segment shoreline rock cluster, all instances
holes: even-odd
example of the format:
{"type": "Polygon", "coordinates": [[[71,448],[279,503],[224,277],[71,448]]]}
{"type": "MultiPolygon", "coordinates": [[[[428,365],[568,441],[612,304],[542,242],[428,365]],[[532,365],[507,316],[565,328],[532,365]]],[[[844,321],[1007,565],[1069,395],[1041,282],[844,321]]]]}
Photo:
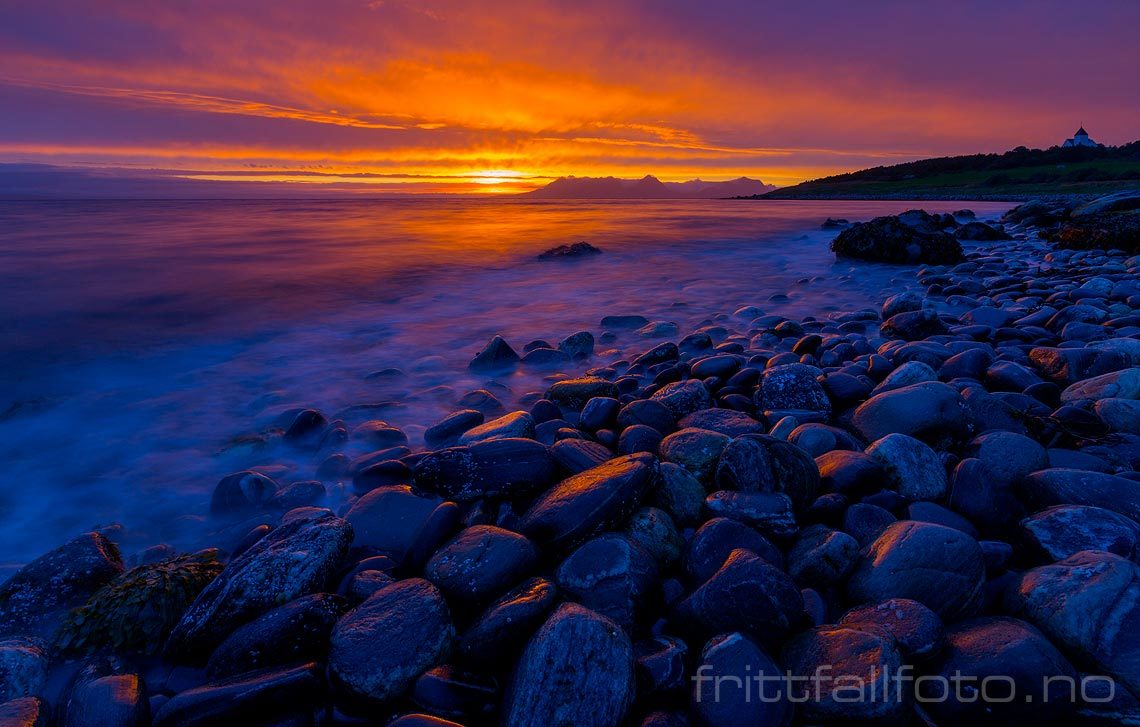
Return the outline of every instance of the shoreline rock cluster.
{"type": "MultiPolygon", "coordinates": [[[[350,434],[315,411],[297,413],[284,437],[316,452],[338,438],[365,437],[376,450],[351,473],[334,454],[316,466],[317,479],[283,484],[261,471],[236,472],[219,482],[209,509],[233,537],[215,550],[180,555],[155,547],[126,563],[108,536],[88,532],[26,566],[0,587],[0,723],[18,725],[390,724],[395,725],[621,725],[1118,723],[1140,719],[1140,259],[1118,250],[1048,250],[1027,216],[999,227],[915,213],[845,228],[837,240],[857,229],[863,256],[890,259],[933,250],[952,261],[916,270],[925,293],[897,293],[875,309],[793,321],[748,307],[619,362],[556,376],[528,408],[487,418],[477,407],[455,412],[426,431],[427,451],[412,451],[405,432],[377,421],[350,434]],[[945,699],[917,699],[912,685],[889,698],[887,675],[902,672],[933,677],[1003,678],[1018,698],[989,702],[953,690],[945,699]],[[763,701],[732,686],[757,675],[797,677],[763,701]],[[324,480],[350,479],[355,496],[335,512],[324,506],[324,480]],[[1071,696],[1061,679],[1085,680],[1071,696]],[[830,681],[809,682],[825,668],[830,681]]],[[[589,366],[594,337],[585,332],[519,353],[497,337],[472,361],[472,370],[494,376],[537,354],[569,372],[589,366]]],[[[634,316],[607,325],[645,325],[634,316]]]]}

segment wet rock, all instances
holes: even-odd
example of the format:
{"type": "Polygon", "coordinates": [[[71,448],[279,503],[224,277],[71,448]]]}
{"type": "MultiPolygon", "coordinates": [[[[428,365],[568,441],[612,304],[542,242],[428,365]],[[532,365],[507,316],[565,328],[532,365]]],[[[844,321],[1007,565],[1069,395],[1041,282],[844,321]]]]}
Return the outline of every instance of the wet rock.
{"type": "Polygon", "coordinates": [[[664,405],[676,420],[694,412],[710,408],[713,404],[712,397],[702,381],[692,379],[687,381],[669,383],[653,394],[650,399],[664,405]]]}
{"type": "Polygon", "coordinates": [[[669,514],[678,526],[696,525],[700,517],[706,494],[704,487],[684,468],[674,463],[664,462],[659,465],[659,486],[651,493],[653,503],[669,514]]]}
{"type": "Polygon", "coordinates": [[[530,572],[538,561],[538,551],[526,537],[498,527],[487,525],[475,525],[464,530],[435,553],[425,566],[424,576],[457,603],[480,603],[502,593],[530,572]]]}
{"type": "Polygon", "coordinates": [[[777,568],[783,568],[784,558],[780,550],[759,532],[739,521],[721,517],[714,517],[706,521],[691,537],[685,548],[682,561],[683,569],[690,582],[697,585],[704,583],[718,571],[734,550],[742,548],[758,556],[777,568]]]}
{"type": "Polygon", "coordinates": [[[518,663],[502,707],[502,724],[508,727],[575,725],[583,727],[616,727],[621,724],[633,701],[635,688],[633,651],[629,639],[614,622],[575,604],[563,604],[532,637],[518,663]]]}
{"type": "Polygon", "coordinates": [[[311,409],[303,409],[296,414],[283,433],[283,439],[296,446],[302,446],[313,445],[320,437],[322,433],[328,425],[328,420],[318,411],[311,409]]]}
{"type": "Polygon", "coordinates": [[[753,418],[742,412],[726,409],[706,409],[695,412],[684,417],[677,424],[679,428],[695,428],[718,432],[730,437],[736,437],[748,433],[765,434],[764,426],[753,418]]]}
{"type": "Polygon", "coordinates": [[[738,549],[733,551],[725,562],[712,576],[677,606],[677,622],[688,628],[708,635],[741,630],[763,643],[776,644],[793,631],[803,617],[803,597],[789,576],[750,551],[738,549]]]}
{"type": "Polygon", "coordinates": [[[802,587],[824,588],[842,582],[854,566],[859,553],[859,545],[853,537],[843,532],[833,530],[822,525],[814,525],[802,530],[788,553],[788,574],[802,587]]]}
{"type": "Polygon", "coordinates": [[[0,641],[0,703],[19,698],[38,696],[43,692],[48,676],[49,659],[43,644],[33,639],[19,638],[0,641]]]}
{"type": "Polygon", "coordinates": [[[669,636],[660,636],[634,643],[635,671],[639,695],[665,694],[682,690],[688,685],[685,666],[689,648],[681,639],[669,636]]]}
{"type": "Polygon", "coordinates": [[[927,304],[924,298],[919,294],[912,292],[903,292],[891,296],[885,299],[881,308],[881,318],[885,320],[899,313],[922,310],[927,304]]]}
{"type": "Polygon", "coordinates": [[[715,516],[721,516],[740,521],[772,537],[782,538],[794,535],[798,530],[792,500],[784,493],[757,492],[718,491],[707,496],[705,504],[707,510],[715,516]]]}
{"type": "Polygon", "coordinates": [[[1115,351],[1099,350],[1090,347],[1080,348],[1065,348],[1037,347],[1029,350],[1029,361],[1048,378],[1058,384],[1066,387],[1077,382],[1126,368],[1132,363],[1127,355],[1115,351]]]}
{"type": "Polygon", "coordinates": [[[820,485],[819,471],[810,455],[799,447],[772,436],[748,434],[735,438],[724,447],[716,467],[715,480],[718,487],[745,492],[782,493],[788,496],[797,510],[805,509],[817,496],[820,485]]]}
{"type": "Polygon", "coordinates": [[[48,635],[54,630],[61,611],[84,601],[95,591],[123,571],[122,559],[116,546],[104,536],[94,532],[84,534],[38,558],[22,568],[0,586],[0,637],[17,634],[48,635]]]}
{"type": "Polygon", "coordinates": [[[1060,400],[1064,403],[1075,403],[1085,401],[1096,401],[1109,398],[1140,399],[1140,367],[1123,370],[1105,374],[1074,383],[1062,391],[1060,400]]]}
{"type": "Polygon", "coordinates": [[[331,635],[329,657],[329,673],[337,685],[354,695],[378,701],[385,701],[404,694],[419,674],[446,661],[452,650],[455,631],[447,605],[440,591],[425,579],[414,578],[393,583],[379,590],[337,622],[331,635]]]}
{"type": "Polygon", "coordinates": [[[648,351],[636,357],[633,362],[636,365],[650,367],[667,362],[677,361],[680,354],[678,347],[675,343],[669,342],[664,342],[654,347],[648,351]]]}
{"type": "Polygon", "coordinates": [[[213,492],[210,505],[211,514],[217,516],[235,516],[253,513],[268,506],[273,497],[277,494],[278,484],[271,478],[253,471],[244,471],[228,475],[219,481],[213,492]]]}
{"type": "Polygon", "coordinates": [[[972,614],[980,604],[985,573],[982,552],[976,540],[958,531],[941,525],[911,521],[900,521],[889,526],[864,552],[848,582],[848,594],[855,603],[879,602],[892,598],[909,598],[926,605],[944,619],[955,620],[972,614]]]}
{"type": "Polygon", "coordinates": [[[557,590],[554,585],[545,579],[535,577],[524,582],[495,601],[479,616],[463,634],[457,649],[458,655],[468,663],[479,666],[494,665],[509,659],[518,652],[529,637],[544,621],[555,605],[557,598],[557,590]]]}
{"type": "Polygon", "coordinates": [[[1030,474],[1022,480],[1020,490],[1029,501],[1041,507],[1064,504],[1083,505],[1105,508],[1140,522],[1140,483],[1118,476],[1088,471],[1051,468],[1030,474]]]}
{"type": "Polygon", "coordinates": [[[540,488],[557,478],[557,466],[547,446],[531,439],[517,438],[501,438],[430,452],[418,461],[413,471],[415,486],[460,502],[486,497],[500,497],[513,496],[540,488]]]}
{"type": "Polygon", "coordinates": [[[909,708],[909,698],[891,678],[898,674],[903,661],[894,641],[881,635],[839,626],[821,626],[794,637],[782,650],[782,658],[788,670],[797,678],[790,685],[803,718],[811,723],[830,723],[836,721],[879,724],[887,724],[901,721],[909,708]],[[824,674],[826,679],[815,679],[824,674]]]}
{"type": "Polygon", "coordinates": [[[894,515],[887,510],[874,504],[861,502],[853,504],[845,511],[842,526],[843,531],[851,535],[858,542],[861,547],[866,546],[874,541],[885,531],[888,526],[897,521],[894,515]]]}
{"type": "Polygon", "coordinates": [[[491,676],[475,672],[462,670],[450,665],[443,665],[430,670],[417,679],[412,689],[411,699],[417,706],[434,715],[457,719],[469,718],[473,720],[486,719],[493,715],[499,699],[498,680],[491,676]]]}
{"type": "Polygon", "coordinates": [[[931,684],[923,695],[931,700],[924,705],[929,714],[941,724],[999,725],[1060,722],[1070,717],[1075,706],[1070,689],[1078,674],[1065,657],[1036,629],[1023,621],[1004,617],[974,619],[947,629],[944,650],[929,671],[948,681],[957,680],[971,688],[969,692],[950,689],[945,697],[940,684],[931,684]],[[979,699],[974,684],[984,684],[984,699],[979,699]]]}
{"type": "Polygon", "coordinates": [[[1097,673],[1110,675],[1134,693],[1140,686],[1140,595],[1140,565],[1110,553],[1084,551],[1057,563],[1036,568],[1026,572],[1007,594],[1007,607],[1010,612],[1032,622],[1053,642],[1098,669],[1097,673]]]}
{"type": "Polygon", "coordinates": [[[21,697],[0,704],[0,723],[8,727],[43,727],[48,723],[49,707],[42,699],[35,697],[21,697]]]}
{"type": "Polygon", "coordinates": [[[424,439],[428,446],[435,448],[452,445],[458,442],[459,435],[483,423],[485,418],[483,413],[474,409],[464,409],[452,413],[436,424],[425,430],[424,439]]]}
{"type": "Polygon", "coordinates": [[[408,445],[407,435],[400,429],[382,421],[376,420],[370,420],[362,423],[352,430],[352,439],[366,443],[370,448],[381,449],[408,445]]]}
{"type": "Polygon", "coordinates": [[[1023,520],[1021,525],[1027,541],[1052,561],[1063,560],[1085,550],[1104,551],[1140,562],[1140,526],[1132,519],[1103,508],[1077,505],[1062,505],[1048,508],[1023,520]]]}
{"type": "Polygon", "coordinates": [[[961,240],[986,241],[1008,240],[1012,238],[1003,230],[981,222],[974,221],[965,223],[954,232],[955,237],[961,240]]]}
{"type": "Polygon", "coordinates": [[[962,439],[968,434],[969,425],[964,404],[957,391],[949,385],[938,382],[927,382],[908,386],[876,395],[856,409],[852,418],[852,426],[867,442],[875,441],[893,433],[905,434],[930,443],[946,439],[962,439]]]}
{"type": "Polygon", "coordinates": [[[897,216],[882,216],[865,223],[856,223],[843,231],[831,242],[831,250],[839,257],[891,263],[919,263],[942,264],[960,262],[963,258],[961,245],[953,236],[927,226],[916,227],[906,223],[897,216]]]}
{"type": "Polygon", "coordinates": [[[693,680],[690,708],[692,714],[703,727],[736,727],[740,725],[785,725],[790,723],[794,708],[788,697],[783,681],[784,670],[775,662],[753,641],[742,633],[733,632],[714,636],[703,647],[693,680]],[[744,679],[757,679],[756,683],[746,690],[744,679]]]}
{"type": "Polygon", "coordinates": [[[984,463],[977,459],[967,458],[958,463],[952,474],[949,505],[954,511],[966,517],[984,533],[1004,533],[1025,515],[1025,508],[1015,493],[1012,484],[994,475],[984,463]]]}
{"type": "Polygon", "coordinates": [[[520,357],[501,336],[496,335],[488,342],[484,348],[477,353],[467,367],[472,371],[482,373],[511,369],[519,363],[520,357]]]}
{"type": "Polygon", "coordinates": [[[596,397],[618,398],[620,394],[616,384],[601,378],[588,376],[583,378],[569,379],[556,382],[546,391],[545,398],[566,409],[579,412],[589,400],[596,397]]]}
{"type": "Polygon", "coordinates": [[[822,386],[815,378],[821,374],[820,369],[802,364],[788,364],[765,369],[756,396],[757,405],[762,410],[803,410],[829,415],[831,411],[831,402],[822,386]]]}
{"type": "Polygon", "coordinates": [[[634,425],[623,430],[618,440],[618,452],[622,454],[631,454],[641,452],[645,452],[653,454],[658,453],[663,439],[662,435],[656,430],[643,425],[634,425]]]}
{"type": "Polygon", "coordinates": [[[1045,449],[1036,441],[1026,436],[1010,432],[988,432],[977,437],[969,443],[965,451],[966,456],[976,458],[984,464],[990,473],[1006,483],[1016,483],[1031,473],[1048,467],[1048,461],[1045,449]]]}
{"type": "Polygon", "coordinates": [[[699,480],[708,480],[730,439],[728,436],[714,431],[692,428],[686,428],[678,431],[664,438],[659,447],[663,459],[681,466],[699,480]]]}
{"type": "Polygon", "coordinates": [[[587,358],[593,354],[595,342],[594,336],[588,331],[580,331],[564,338],[558,343],[558,348],[565,353],[573,360],[579,360],[587,358]]]}
{"type": "Polygon", "coordinates": [[[1140,435],[1140,400],[1116,398],[1099,399],[1094,408],[1096,415],[1103,421],[1110,431],[1140,435]]]}
{"type": "Polygon", "coordinates": [[[857,607],[847,612],[839,621],[839,625],[860,631],[880,634],[894,641],[905,659],[920,659],[936,652],[941,646],[943,627],[941,619],[930,609],[917,601],[901,598],[895,598],[875,604],[857,607]]]}
{"type": "Polygon", "coordinates": [[[233,632],[214,651],[207,664],[207,674],[212,678],[227,677],[272,666],[323,659],[327,649],[329,635],[336,621],[349,608],[343,598],[331,594],[319,593],[303,597],[269,611],[233,632]]]}
{"type": "Polygon", "coordinates": [[[844,494],[853,494],[876,491],[887,485],[887,472],[878,461],[862,452],[836,450],[819,455],[815,459],[820,478],[820,493],[836,492],[844,494]]]}
{"type": "Polygon", "coordinates": [[[199,662],[238,627],[261,615],[280,604],[323,589],[328,584],[352,540],[352,525],[329,513],[312,519],[284,523],[229,563],[217,578],[210,582],[186,612],[169,637],[166,647],[166,655],[199,662]]]}
{"type": "Polygon", "coordinates": [[[431,523],[444,504],[442,498],[416,494],[408,486],[389,486],[374,489],[358,499],[344,516],[353,528],[353,547],[367,552],[389,555],[397,564],[402,563],[429,533],[431,523]]]}
{"type": "Polygon", "coordinates": [[[867,448],[866,454],[881,464],[895,490],[907,500],[938,500],[945,494],[948,486],[946,471],[936,452],[919,440],[903,434],[889,434],[867,448]]]}
{"type": "Polygon", "coordinates": [[[144,684],[136,674],[109,674],[91,679],[82,679],[74,685],[68,698],[61,724],[67,727],[143,727],[150,724],[150,710],[144,684]]]}
{"type": "Polygon", "coordinates": [[[934,309],[925,309],[899,313],[884,321],[880,328],[882,334],[889,338],[896,338],[908,341],[919,341],[933,336],[945,334],[949,331],[947,327],[934,309]]]}
{"type": "Polygon", "coordinates": [[[589,609],[610,619],[627,630],[632,628],[639,612],[644,607],[657,584],[658,573],[656,564],[651,554],[627,536],[614,533],[607,533],[591,539],[572,552],[558,568],[555,580],[561,592],[589,609]]]}
{"type": "Polygon", "coordinates": [[[617,426],[622,429],[637,425],[646,425],[665,435],[671,432],[675,426],[676,419],[670,410],[661,402],[650,399],[639,399],[626,404],[619,412],[617,418],[617,426]]]}
{"type": "Polygon", "coordinates": [[[522,438],[533,439],[535,435],[535,423],[533,417],[527,412],[518,411],[510,413],[470,429],[459,437],[459,444],[468,445],[492,439],[515,438],[522,438]]]}
{"type": "Polygon", "coordinates": [[[307,714],[323,692],[323,680],[316,664],[311,663],[296,667],[271,669],[239,675],[180,692],[162,705],[155,714],[154,723],[155,727],[207,727],[220,724],[244,724],[284,719],[296,713],[307,714]]]}
{"type": "Polygon", "coordinates": [[[669,514],[655,507],[643,507],[634,513],[626,527],[625,532],[631,539],[650,553],[659,565],[667,567],[678,560],[685,543],[669,514]]]}
{"type": "Polygon", "coordinates": [[[539,495],[520,521],[518,530],[538,543],[556,550],[568,550],[605,530],[620,527],[637,508],[641,500],[657,479],[657,460],[650,455],[642,453],[615,458],[599,466],[572,476],[539,495]]]}
{"type": "Polygon", "coordinates": [[[580,472],[602,464],[613,457],[613,453],[608,449],[599,443],[581,439],[563,439],[554,443],[550,449],[551,454],[562,469],[572,474],[576,474],[580,472]]]}

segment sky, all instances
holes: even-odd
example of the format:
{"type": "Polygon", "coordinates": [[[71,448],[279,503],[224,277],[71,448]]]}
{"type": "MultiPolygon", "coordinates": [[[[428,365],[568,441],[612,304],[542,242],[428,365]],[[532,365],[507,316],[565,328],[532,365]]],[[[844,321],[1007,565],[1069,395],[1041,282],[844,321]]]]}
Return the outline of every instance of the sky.
{"type": "Polygon", "coordinates": [[[1083,124],[1095,140],[1116,145],[1140,138],[1138,0],[961,0],[951,3],[832,0],[642,0],[508,1],[430,0],[161,0],[5,0],[0,5],[0,163],[22,171],[41,164],[79,170],[93,179],[132,177],[305,184],[374,191],[518,192],[566,175],[722,180],[746,175],[779,186],[850,170],[926,157],[1055,145],[1083,124]]]}

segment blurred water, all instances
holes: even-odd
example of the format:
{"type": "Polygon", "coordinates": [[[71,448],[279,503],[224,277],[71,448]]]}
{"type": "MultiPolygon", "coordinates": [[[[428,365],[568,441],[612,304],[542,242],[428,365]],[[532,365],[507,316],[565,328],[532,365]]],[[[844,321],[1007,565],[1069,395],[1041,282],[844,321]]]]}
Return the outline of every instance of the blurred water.
{"type": "MultiPolygon", "coordinates": [[[[229,471],[272,463],[292,467],[285,481],[312,478],[315,459],[287,451],[254,452],[231,445],[236,436],[261,430],[286,405],[312,406],[332,415],[353,404],[391,402],[367,415],[405,427],[413,437],[454,407],[459,396],[488,382],[465,371],[466,362],[492,334],[501,333],[518,349],[535,337],[553,342],[580,329],[594,330],[606,313],[635,313],[680,324],[682,334],[699,322],[745,305],[797,317],[872,306],[884,289],[913,284],[911,268],[835,262],[819,224],[827,217],[864,219],[920,205],[933,212],[958,209],[962,203],[686,201],[545,201],[443,198],[335,201],[174,201],[0,202],[0,532],[0,562],[21,562],[96,524],[123,521],[128,549],[165,540],[194,545],[192,524],[173,524],[182,515],[201,515],[217,478],[229,471]],[[548,247],[585,239],[606,253],[575,262],[538,262],[534,255],[548,247]],[[407,376],[370,380],[367,373],[398,366],[407,376]]],[[[495,383],[506,404],[525,392],[545,389],[544,373],[520,371],[495,383]]],[[[589,366],[656,344],[626,332],[589,366]]],[[[980,215],[995,215],[1009,205],[970,203],[980,215]]]]}

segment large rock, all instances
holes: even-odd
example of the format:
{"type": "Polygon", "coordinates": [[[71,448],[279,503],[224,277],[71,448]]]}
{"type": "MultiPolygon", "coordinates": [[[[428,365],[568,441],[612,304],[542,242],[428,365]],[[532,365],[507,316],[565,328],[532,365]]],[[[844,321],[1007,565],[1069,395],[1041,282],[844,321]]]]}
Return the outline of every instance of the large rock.
{"type": "Polygon", "coordinates": [[[504,592],[528,574],[538,561],[538,550],[525,536],[498,527],[487,525],[475,525],[462,531],[452,540],[437,551],[427,563],[424,570],[425,577],[456,602],[480,604],[504,592]]]}
{"type": "Polygon", "coordinates": [[[635,690],[633,649],[629,639],[616,623],[577,604],[563,604],[532,637],[517,665],[501,709],[503,727],[616,727],[621,724],[633,701],[635,690]]]}
{"type": "Polygon", "coordinates": [[[414,552],[421,549],[423,539],[431,539],[432,522],[440,517],[447,503],[439,497],[414,493],[408,486],[387,486],[374,489],[357,499],[345,515],[354,532],[353,548],[371,554],[382,554],[391,557],[397,564],[401,564],[414,552]]]}
{"type": "Polygon", "coordinates": [[[455,631],[447,604],[439,590],[427,580],[415,578],[393,583],[380,589],[339,621],[332,632],[329,655],[329,673],[341,688],[359,697],[380,701],[392,699],[404,693],[421,673],[446,661],[451,654],[455,631]]]}
{"type": "Polygon", "coordinates": [[[965,451],[965,456],[978,459],[985,465],[990,473],[1004,483],[1015,484],[1031,473],[1048,467],[1048,458],[1045,448],[1035,440],[1023,435],[1011,432],[997,431],[984,433],[971,441],[965,451]]]}
{"type": "Polygon", "coordinates": [[[273,609],[236,630],[215,649],[207,664],[207,674],[212,678],[227,677],[255,670],[302,661],[322,661],[327,651],[329,636],[335,624],[349,607],[343,598],[332,594],[318,593],[303,597],[273,609]]]}
{"type": "Polygon", "coordinates": [[[955,620],[972,614],[980,604],[985,575],[983,553],[976,540],[959,531],[942,525],[912,521],[900,521],[890,525],[864,552],[848,582],[848,594],[855,603],[879,602],[892,598],[908,598],[924,604],[944,619],[955,620]]]}
{"type": "Polygon", "coordinates": [[[505,370],[512,368],[518,364],[520,357],[501,336],[496,335],[474,356],[468,366],[471,371],[481,373],[505,370]]]}
{"type": "Polygon", "coordinates": [[[741,725],[770,725],[777,727],[790,723],[794,707],[788,698],[783,677],[785,672],[759,646],[739,631],[715,636],[706,643],[692,679],[693,685],[689,709],[702,727],[737,727],[741,725]],[[744,681],[755,679],[754,683],[744,681]]]}
{"type": "Polygon", "coordinates": [[[720,569],[735,549],[743,548],[762,558],[770,564],[782,570],[784,563],[784,557],[780,550],[759,532],[739,521],[722,517],[713,517],[700,526],[686,544],[682,562],[683,570],[691,583],[698,585],[708,580],[720,569]]]}
{"type": "Polygon", "coordinates": [[[714,408],[701,410],[688,415],[681,419],[678,423],[679,428],[695,428],[714,431],[732,437],[750,433],[764,434],[764,427],[755,419],[742,412],[729,409],[714,408]]]}
{"type": "Polygon", "coordinates": [[[414,470],[414,482],[418,487],[461,502],[487,497],[508,497],[540,489],[555,479],[559,470],[547,446],[531,439],[519,438],[501,438],[430,452],[420,459],[414,470]]]}
{"type": "Polygon", "coordinates": [[[0,723],[7,727],[43,727],[49,723],[50,710],[46,702],[37,697],[21,697],[0,704],[0,723]]]}
{"type": "Polygon", "coordinates": [[[556,382],[547,390],[545,398],[566,409],[580,411],[589,399],[597,397],[605,397],[616,398],[620,395],[615,383],[596,377],[584,377],[575,379],[569,379],[556,382]]]}
{"type": "Polygon", "coordinates": [[[229,563],[219,576],[206,587],[186,612],[169,637],[166,647],[167,655],[200,662],[235,629],[281,604],[323,589],[334,575],[352,540],[352,528],[348,522],[329,513],[306,520],[295,520],[282,524],[229,563]]]}
{"type": "Polygon", "coordinates": [[[532,634],[544,621],[556,604],[557,590],[554,585],[545,579],[536,577],[529,579],[502,596],[485,609],[463,634],[458,647],[458,656],[467,662],[481,668],[510,660],[515,656],[532,634]]]}
{"type": "Polygon", "coordinates": [[[760,492],[716,491],[708,495],[705,502],[706,510],[713,515],[726,517],[743,522],[772,537],[785,538],[796,534],[799,528],[795,515],[793,501],[784,493],[760,492]]]}
{"type": "Polygon", "coordinates": [[[1132,519],[1103,508],[1077,505],[1061,505],[1048,508],[1023,520],[1021,524],[1026,540],[1052,561],[1062,560],[1085,550],[1091,550],[1108,552],[1140,562],[1140,526],[1132,519]]]}
{"type": "Polygon", "coordinates": [[[831,242],[831,250],[839,257],[853,258],[879,262],[913,264],[921,263],[938,264],[956,263],[963,259],[962,249],[957,239],[928,225],[912,226],[903,221],[897,216],[882,216],[865,223],[856,223],[843,231],[831,242]]]}
{"type": "Polygon", "coordinates": [[[1108,398],[1140,399],[1140,367],[1136,367],[1104,374],[1072,384],[1062,391],[1061,396],[1062,403],[1076,403],[1084,401],[1096,401],[1108,398]]]}
{"type": "Polygon", "coordinates": [[[657,461],[651,454],[639,453],[616,458],[564,480],[539,496],[520,520],[519,530],[538,543],[555,549],[568,550],[605,530],[617,528],[629,518],[657,478],[657,461]]]}
{"type": "Polygon", "coordinates": [[[180,692],[162,705],[155,714],[154,727],[210,727],[223,724],[272,724],[276,719],[288,724],[289,719],[309,712],[324,690],[321,671],[314,662],[299,666],[265,670],[243,674],[180,692]]]}
{"type": "Polygon", "coordinates": [[[1029,351],[1030,362],[1048,378],[1061,386],[1067,386],[1083,380],[1113,372],[1126,368],[1133,363],[1128,356],[1116,351],[1095,349],[1090,347],[1078,348],[1035,347],[1029,351]]]}
{"type": "Polygon", "coordinates": [[[795,629],[803,618],[803,597],[789,576],[750,551],[738,549],[732,552],[719,570],[678,605],[676,613],[678,623],[684,627],[705,635],[741,630],[765,644],[775,644],[795,629]]]}
{"type": "Polygon", "coordinates": [[[851,723],[889,724],[900,722],[909,709],[909,694],[895,681],[903,662],[896,644],[890,639],[878,634],[837,626],[821,626],[799,635],[786,645],[782,653],[783,662],[794,678],[790,682],[795,701],[799,703],[801,716],[809,724],[842,722],[851,723]]]}
{"type": "Polygon", "coordinates": [[[859,545],[851,535],[817,524],[809,527],[802,531],[788,553],[788,572],[797,583],[803,586],[821,589],[834,585],[842,581],[854,566],[859,552],[859,545]]]}
{"type": "Polygon", "coordinates": [[[61,723],[65,727],[144,727],[150,724],[150,709],[144,684],[137,674],[121,673],[86,678],[82,675],[72,687],[64,711],[64,718],[61,723]]]}
{"type": "Polygon", "coordinates": [[[698,411],[710,408],[713,403],[711,395],[701,380],[691,379],[687,381],[669,383],[653,394],[649,400],[658,402],[666,407],[676,420],[698,411]]]}
{"type": "Polygon", "coordinates": [[[240,471],[226,476],[217,484],[211,497],[210,514],[217,516],[226,517],[251,514],[261,509],[267,509],[270,502],[277,493],[279,486],[272,478],[254,471],[240,471]]]}
{"type": "Polygon", "coordinates": [[[947,490],[948,483],[945,469],[936,452],[923,442],[903,434],[889,434],[867,448],[866,453],[881,464],[895,490],[905,498],[912,501],[941,499],[947,490]]]}
{"type": "Polygon", "coordinates": [[[62,611],[83,602],[95,591],[124,570],[117,546],[100,534],[92,532],[80,536],[24,566],[0,587],[0,637],[17,634],[51,635],[62,611]]]}
{"type": "Polygon", "coordinates": [[[657,585],[657,566],[651,554],[627,536],[615,533],[606,533],[588,541],[574,551],[562,562],[556,573],[556,582],[561,592],[589,609],[610,619],[624,628],[631,630],[642,607],[646,604],[657,585]]]}
{"type": "Polygon", "coordinates": [[[1140,522],[1140,483],[1120,476],[1091,471],[1057,468],[1051,468],[1032,473],[1021,481],[1021,491],[1028,501],[1040,507],[1065,504],[1082,505],[1105,508],[1140,522]]]}
{"type": "Polygon", "coordinates": [[[861,631],[880,634],[893,640],[906,659],[921,659],[940,649],[943,630],[942,620],[932,610],[920,603],[910,599],[894,598],[875,604],[857,607],[847,612],[839,621],[839,625],[861,631]]]}
{"type": "Polygon", "coordinates": [[[706,481],[711,475],[722,453],[730,440],[728,436],[715,431],[692,428],[686,428],[673,433],[663,439],[659,447],[663,459],[681,466],[699,480],[706,481]]]}
{"type": "Polygon", "coordinates": [[[884,336],[914,342],[938,335],[946,334],[949,330],[935,310],[925,308],[921,310],[899,313],[884,321],[879,330],[884,336]]]}
{"type": "Polygon", "coordinates": [[[530,413],[522,411],[516,411],[474,427],[468,430],[459,437],[459,444],[468,445],[492,439],[515,438],[533,439],[535,435],[535,422],[530,413]]]}
{"type": "Polygon", "coordinates": [[[723,489],[756,492],[782,493],[789,496],[797,510],[803,510],[814,501],[820,487],[820,474],[815,462],[808,453],[793,444],[772,436],[753,434],[747,434],[734,439],[723,449],[716,467],[715,478],[717,486],[723,489]]]}
{"type": "Polygon", "coordinates": [[[938,382],[923,382],[875,395],[857,408],[852,418],[852,426],[869,443],[892,433],[905,434],[930,443],[951,439],[964,439],[969,432],[969,424],[965,404],[954,387],[938,382]]]}
{"type": "Polygon", "coordinates": [[[924,682],[919,693],[927,699],[925,708],[938,724],[1002,726],[1013,724],[1047,724],[1060,723],[1071,715],[1075,707],[1071,690],[1078,674],[1065,657],[1034,627],[1022,621],[1006,617],[972,619],[952,627],[945,633],[945,647],[928,671],[941,680],[924,682]],[[949,690],[942,689],[945,683],[952,685],[949,690]]]}
{"type": "Polygon", "coordinates": [[[1060,645],[1077,658],[1096,667],[1097,673],[1112,676],[1135,694],[1140,688],[1140,565],[1107,552],[1084,551],[1057,563],[1036,568],[1026,572],[1007,594],[1007,609],[1038,626],[1055,644],[1060,645]]]}
{"type": "Polygon", "coordinates": [[[0,641],[0,703],[19,698],[37,696],[41,694],[47,681],[49,662],[45,647],[34,639],[11,639],[0,641]]]}
{"type": "Polygon", "coordinates": [[[831,403],[823,387],[815,378],[821,374],[820,369],[802,364],[785,364],[767,369],[763,372],[756,396],[757,404],[761,410],[803,410],[830,415],[831,403]]]}

